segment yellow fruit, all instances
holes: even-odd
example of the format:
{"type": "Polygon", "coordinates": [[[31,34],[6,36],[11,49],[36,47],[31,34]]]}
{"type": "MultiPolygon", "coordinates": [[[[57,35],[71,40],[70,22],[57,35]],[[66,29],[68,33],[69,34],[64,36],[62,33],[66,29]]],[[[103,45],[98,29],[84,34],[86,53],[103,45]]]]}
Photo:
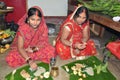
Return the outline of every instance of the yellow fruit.
{"type": "Polygon", "coordinates": [[[2,39],[2,36],[0,36],[0,39],[2,39]]]}
{"type": "Polygon", "coordinates": [[[10,45],[9,44],[5,44],[5,48],[8,49],[10,48],[10,45]]]}
{"type": "Polygon", "coordinates": [[[4,31],[2,30],[0,30],[0,35],[3,34],[4,31]]]}
{"type": "Polygon", "coordinates": [[[0,53],[4,53],[6,50],[7,49],[1,48],[0,53]]]}
{"type": "Polygon", "coordinates": [[[9,37],[11,35],[7,34],[3,34],[2,37],[5,38],[9,37]]]}

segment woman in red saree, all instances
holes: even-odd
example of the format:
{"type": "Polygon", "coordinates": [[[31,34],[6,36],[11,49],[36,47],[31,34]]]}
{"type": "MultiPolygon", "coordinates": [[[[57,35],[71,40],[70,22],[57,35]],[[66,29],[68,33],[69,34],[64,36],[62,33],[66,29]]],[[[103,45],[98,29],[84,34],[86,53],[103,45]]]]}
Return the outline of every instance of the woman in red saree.
{"type": "Polygon", "coordinates": [[[11,46],[11,49],[7,57],[6,58],[7,63],[11,66],[14,67],[16,67],[22,65],[27,62],[28,62],[31,68],[35,69],[37,66],[37,64],[33,61],[35,60],[39,60],[43,62],[48,63],[50,62],[50,58],[55,56],[55,49],[49,44],[48,37],[48,30],[46,24],[44,20],[44,17],[42,11],[39,7],[35,6],[31,8],[30,8],[26,14],[18,21],[19,27],[18,32],[17,32],[13,42],[11,46]]]}
{"type": "Polygon", "coordinates": [[[58,35],[56,41],[56,50],[61,59],[68,59],[72,57],[73,58],[80,59],[84,57],[84,56],[91,55],[95,55],[96,53],[96,51],[95,46],[93,41],[89,39],[90,35],[89,24],[89,16],[87,8],[83,6],[78,6],[72,14],[68,16],[68,17],[62,25],[61,25],[59,34],[58,35]]]}

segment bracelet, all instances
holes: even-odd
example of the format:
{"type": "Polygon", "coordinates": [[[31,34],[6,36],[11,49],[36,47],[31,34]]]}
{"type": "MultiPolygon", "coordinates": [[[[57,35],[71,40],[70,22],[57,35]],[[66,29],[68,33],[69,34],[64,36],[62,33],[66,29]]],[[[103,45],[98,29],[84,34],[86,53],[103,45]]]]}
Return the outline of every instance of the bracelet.
{"type": "Polygon", "coordinates": [[[27,63],[29,63],[29,60],[32,60],[29,56],[26,60],[27,63]]]}

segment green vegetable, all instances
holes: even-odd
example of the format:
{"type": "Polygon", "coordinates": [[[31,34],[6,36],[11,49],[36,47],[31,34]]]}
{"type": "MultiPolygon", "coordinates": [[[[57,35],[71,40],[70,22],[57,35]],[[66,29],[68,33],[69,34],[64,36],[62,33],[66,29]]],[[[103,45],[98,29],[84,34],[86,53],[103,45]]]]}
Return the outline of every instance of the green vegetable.
{"type": "Polygon", "coordinates": [[[120,16],[120,1],[116,0],[96,0],[88,1],[86,2],[82,0],[77,0],[81,3],[83,3],[83,5],[87,7],[90,11],[94,11],[102,13],[108,15],[112,17],[116,16],[120,16]]]}
{"type": "Polygon", "coordinates": [[[11,29],[7,29],[3,32],[9,34],[13,39],[15,35],[15,32],[10,30],[11,29]]]}
{"type": "Polygon", "coordinates": [[[107,61],[105,64],[101,64],[96,66],[97,65],[94,65],[94,69],[98,70],[97,71],[97,74],[100,74],[102,72],[107,72],[107,68],[108,64],[107,61]]]}

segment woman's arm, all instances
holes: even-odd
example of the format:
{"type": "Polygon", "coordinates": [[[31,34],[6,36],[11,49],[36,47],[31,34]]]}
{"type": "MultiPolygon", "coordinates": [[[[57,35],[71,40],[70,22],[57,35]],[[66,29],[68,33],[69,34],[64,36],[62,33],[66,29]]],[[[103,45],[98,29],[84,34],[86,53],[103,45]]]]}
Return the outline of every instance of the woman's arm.
{"type": "Polygon", "coordinates": [[[21,54],[23,58],[28,59],[29,57],[26,52],[23,46],[24,46],[24,41],[23,37],[19,36],[18,37],[18,50],[20,54],[21,54]]]}
{"type": "Polygon", "coordinates": [[[37,65],[28,55],[26,51],[23,46],[24,46],[24,39],[20,36],[18,36],[18,49],[19,53],[23,56],[23,59],[24,57],[27,62],[27,64],[28,62],[32,70],[36,70],[37,69],[37,65]]]}
{"type": "Polygon", "coordinates": [[[88,41],[90,34],[89,30],[89,26],[87,25],[83,30],[83,34],[82,43],[77,42],[74,44],[74,48],[80,49],[81,50],[85,48],[86,46],[86,42],[88,41]]]}
{"type": "Polygon", "coordinates": [[[70,31],[70,29],[69,31],[67,27],[66,29],[67,26],[63,28],[61,38],[61,42],[67,46],[71,46],[72,44],[73,43],[68,40],[67,39],[68,35],[69,37],[70,31]]]}
{"type": "Polygon", "coordinates": [[[87,42],[90,36],[90,32],[89,25],[87,25],[83,30],[83,37],[82,42],[87,42]]]}

